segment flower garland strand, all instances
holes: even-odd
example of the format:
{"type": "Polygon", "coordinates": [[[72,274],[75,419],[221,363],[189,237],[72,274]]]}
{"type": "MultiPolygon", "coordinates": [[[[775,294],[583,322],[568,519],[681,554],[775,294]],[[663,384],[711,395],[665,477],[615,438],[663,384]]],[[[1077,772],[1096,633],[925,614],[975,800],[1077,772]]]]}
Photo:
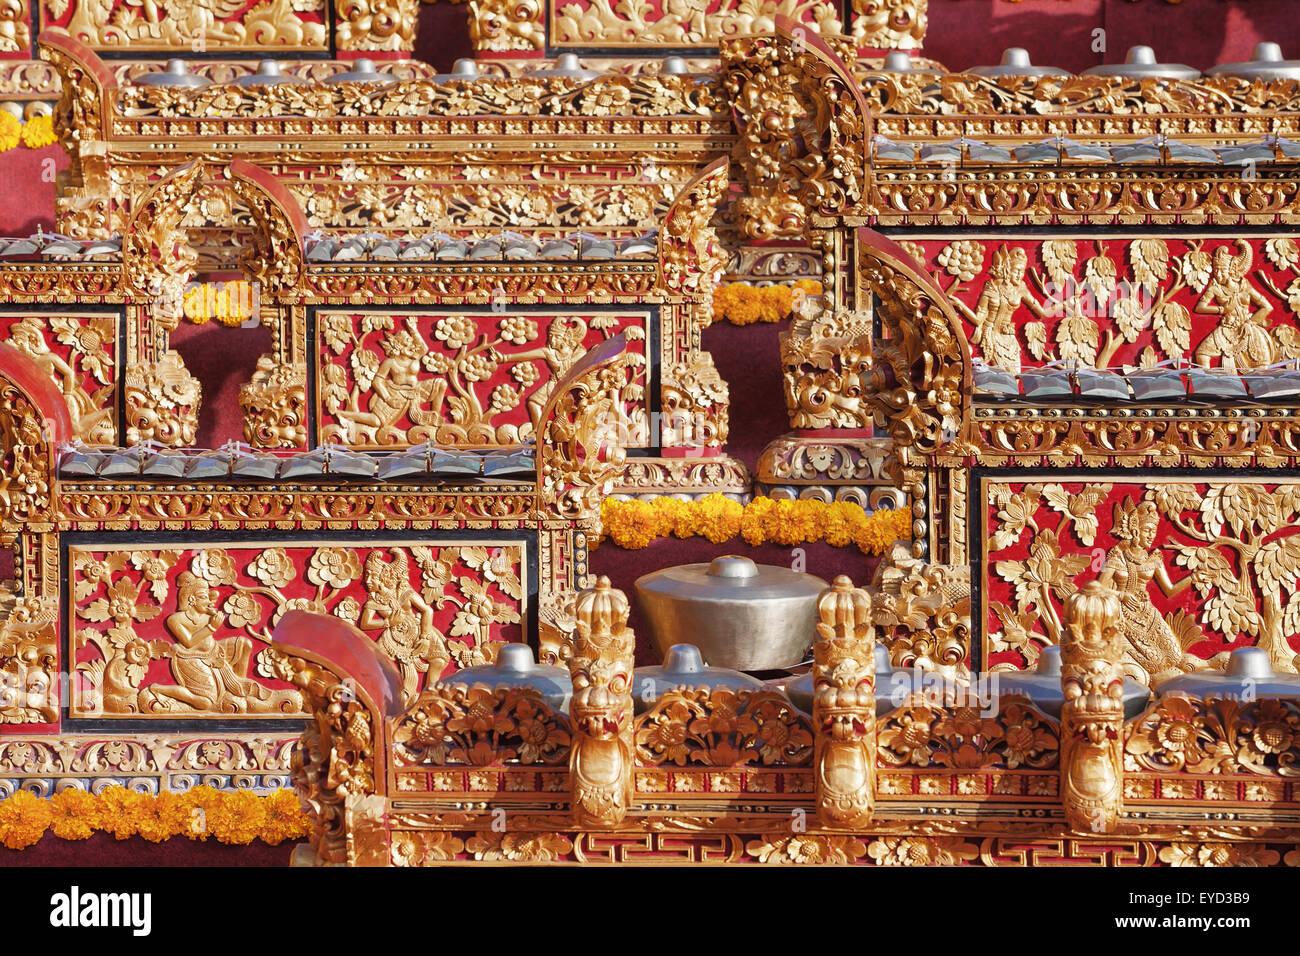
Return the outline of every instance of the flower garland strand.
{"type": "Polygon", "coordinates": [[[42,798],[22,789],[0,803],[0,844],[15,851],[37,843],[47,831],[62,840],[87,840],[96,829],[111,834],[120,841],[135,836],[157,843],[182,835],[194,840],[206,841],[210,835],[223,844],[247,845],[258,838],[271,846],[307,835],[312,827],[294,791],[281,789],[263,797],[246,790],[224,791],[201,785],[181,793],[164,791],[154,796],[114,785],[96,794],[68,787],[50,798],[42,798]]]}
{"type": "Polygon", "coordinates": [[[606,536],[617,546],[628,549],[642,549],[655,539],[671,535],[680,538],[700,536],[719,544],[740,535],[751,547],[767,543],[786,545],[823,541],[838,548],[854,544],[865,554],[882,555],[893,541],[911,536],[911,509],[886,509],[867,514],[860,504],[809,500],[776,500],[758,496],[746,506],[715,492],[699,500],[687,501],[665,496],[646,501],[606,499],[602,504],[602,541],[606,536]]]}
{"type": "Polygon", "coordinates": [[[789,317],[793,308],[796,291],[809,295],[821,295],[823,290],[822,284],[816,280],[800,279],[792,283],[756,287],[744,282],[735,282],[719,286],[713,293],[713,321],[724,320],[732,324],[742,326],[758,322],[775,323],[789,317]]]}

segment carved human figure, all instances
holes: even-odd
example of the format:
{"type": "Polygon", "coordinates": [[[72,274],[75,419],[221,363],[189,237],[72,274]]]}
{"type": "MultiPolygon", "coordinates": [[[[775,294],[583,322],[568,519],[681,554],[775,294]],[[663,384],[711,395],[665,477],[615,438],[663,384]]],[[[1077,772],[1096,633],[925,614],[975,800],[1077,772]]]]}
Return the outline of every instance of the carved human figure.
{"type": "Polygon", "coordinates": [[[1276,342],[1263,323],[1273,308],[1264,297],[1247,279],[1253,256],[1249,243],[1243,239],[1238,239],[1239,254],[1234,256],[1225,245],[1216,250],[1212,258],[1210,279],[1195,307],[1196,312],[1221,315],[1223,320],[1199,343],[1194,353],[1195,364],[1209,367],[1216,357],[1225,370],[1248,371],[1264,367],[1277,360],[1276,342]]]}
{"type": "Polygon", "coordinates": [[[385,561],[382,552],[376,551],[367,556],[363,571],[363,578],[368,597],[361,610],[358,624],[362,629],[381,630],[377,646],[396,663],[403,680],[403,695],[408,703],[415,699],[420,673],[430,672],[438,677],[450,661],[444,636],[433,625],[433,609],[410,584],[408,557],[402,549],[395,548],[390,551],[393,560],[385,561]]]}
{"type": "Polygon", "coordinates": [[[215,713],[246,713],[295,712],[301,709],[302,697],[298,690],[272,690],[246,677],[254,645],[246,636],[238,635],[218,640],[215,635],[222,618],[215,606],[216,593],[200,578],[189,572],[182,572],[177,579],[177,611],[167,617],[163,623],[176,642],[170,645],[155,641],[150,647],[154,655],[169,657],[175,685],[150,685],[139,692],[140,709],[147,711],[190,710],[215,713]]]}
{"type": "Polygon", "coordinates": [[[351,408],[339,410],[338,416],[350,425],[344,430],[367,438],[375,444],[394,444],[406,440],[406,428],[398,425],[405,416],[414,419],[422,404],[429,403],[436,413],[448,388],[446,378],[420,379],[421,360],[427,353],[426,344],[408,329],[398,329],[384,339],[383,347],[387,357],[379,364],[371,382],[368,401],[364,410],[359,407],[359,396],[354,392],[351,408]]]}
{"type": "Polygon", "coordinates": [[[106,407],[97,407],[97,402],[80,384],[77,373],[65,360],[50,349],[46,341],[38,320],[28,316],[11,327],[9,337],[14,346],[36,362],[59,386],[69,410],[74,432],[83,441],[90,443],[114,443],[113,408],[107,400],[112,392],[112,386],[98,390],[99,404],[106,407]]]}
{"type": "Polygon", "coordinates": [[[1119,541],[1107,554],[1099,579],[1100,583],[1117,591],[1123,609],[1124,671],[1144,683],[1187,672],[1207,663],[1185,653],[1177,637],[1152,602],[1148,587],[1153,580],[1165,596],[1172,597],[1191,584],[1190,576],[1176,583],[1171,580],[1160,551],[1154,548],[1160,518],[1154,502],[1136,501],[1129,497],[1115,505],[1112,533],[1119,541]]]}
{"type": "Polygon", "coordinates": [[[1031,293],[1025,282],[1028,260],[1024,248],[1003,245],[994,251],[990,268],[990,277],[984,286],[973,310],[954,297],[952,303],[967,316],[975,327],[970,342],[980,348],[986,365],[1017,374],[1021,372],[1021,349],[1014,317],[1021,305],[1027,306],[1037,318],[1046,319],[1047,313],[1031,293]]]}

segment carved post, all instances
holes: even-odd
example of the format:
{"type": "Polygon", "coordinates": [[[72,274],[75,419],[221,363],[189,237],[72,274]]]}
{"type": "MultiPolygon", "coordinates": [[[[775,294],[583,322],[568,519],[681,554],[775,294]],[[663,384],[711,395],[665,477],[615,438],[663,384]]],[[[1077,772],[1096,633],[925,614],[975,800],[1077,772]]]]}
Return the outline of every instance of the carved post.
{"type": "Polygon", "coordinates": [[[1097,833],[1114,832],[1123,806],[1123,695],[1121,608],[1117,594],[1094,580],[1066,600],[1061,644],[1063,703],[1060,734],[1061,793],[1068,822],[1076,830],[1097,833]]]}
{"type": "Polygon", "coordinates": [[[631,690],[635,633],[626,626],[630,608],[626,594],[611,587],[608,577],[600,576],[595,587],[581,592],[576,600],[576,633],[574,654],[569,663],[573,684],[571,711],[573,731],[570,764],[573,815],[578,826],[609,828],[622,823],[633,796],[633,702],[631,690]]]}
{"type": "Polygon", "coordinates": [[[875,782],[875,703],[874,634],[869,593],[853,586],[848,576],[841,575],[819,596],[817,634],[814,650],[814,669],[815,791],[818,816],[824,825],[840,828],[867,825],[872,818],[875,782]]]}

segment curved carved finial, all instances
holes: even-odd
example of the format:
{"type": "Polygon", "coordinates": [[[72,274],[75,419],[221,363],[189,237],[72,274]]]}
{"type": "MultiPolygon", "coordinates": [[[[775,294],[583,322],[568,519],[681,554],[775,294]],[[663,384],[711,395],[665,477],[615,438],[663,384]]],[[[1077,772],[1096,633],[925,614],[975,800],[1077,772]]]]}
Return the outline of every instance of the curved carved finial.
{"type": "Polygon", "coordinates": [[[1061,793],[1068,822],[1078,832],[1109,833],[1115,830],[1123,805],[1123,695],[1121,606],[1117,593],[1094,580],[1066,599],[1061,644],[1063,703],[1061,718],[1061,793]]]}
{"type": "Polygon", "coordinates": [[[970,351],[959,317],[947,297],[920,265],[892,240],[863,226],[857,230],[859,290],[871,289],[879,299],[878,314],[886,333],[874,346],[871,400],[875,408],[876,424],[887,429],[904,464],[908,463],[910,452],[931,453],[960,439],[969,413],[970,351]]]}
{"type": "Polygon", "coordinates": [[[728,261],[712,223],[718,208],[729,188],[729,161],[724,157],[712,162],[682,189],[671,205],[659,235],[659,258],[662,284],[666,293],[690,296],[711,295],[728,261]]]}
{"type": "Polygon", "coordinates": [[[824,825],[842,828],[869,824],[873,810],[875,779],[875,701],[874,630],[871,617],[871,598],[866,590],[854,587],[848,576],[841,575],[819,596],[814,659],[815,796],[818,815],[824,825]]]}
{"type": "Polygon", "coordinates": [[[134,205],[121,243],[125,274],[132,290],[141,297],[154,297],[152,316],[156,324],[168,331],[175,330],[183,316],[183,298],[185,285],[193,278],[198,257],[182,224],[189,206],[204,182],[205,168],[201,162],[194,161],[176,168],[148,189],[134,205]]]}
{"type": "Polygon", "coordinates": [[[301,282],[304,265],[303,236],[307,229],[307,221],[295,199],[278,179],[266,170],[242,160],[233,160],[227,170],[234,192],[249,209],[255,225],[251,242],[241,253],[241,264],[269,293],[288,292],[301,282]]]}
{"type": "Polygon", "coordinates": [[[41,30],[38,40],[39,57],[50,63],[60,76],[61,86],[60,99],[54,112],[54,125],[63,147],[69,154],[75,166],[78,161],[78,144],[84,140],[101,139],[105,90],[116,88],[116,82],[107,66],[90,48],[62,29],[46,27],[41,30]]]}
{"type": "Polygon", "coordinates": [[[574,687],[570,710],[573,732],[570,762],[573,814],[577,825],[604,828],[617,826],[625,817],[633,797],[633,715],[632,684],[634,633],[626,624],[630,608],[626,594],[612,587],[609,578],[601,575],[595,587],[579,593],[576,604],[577,623],[574,653],[568,663],[574,687]]]}

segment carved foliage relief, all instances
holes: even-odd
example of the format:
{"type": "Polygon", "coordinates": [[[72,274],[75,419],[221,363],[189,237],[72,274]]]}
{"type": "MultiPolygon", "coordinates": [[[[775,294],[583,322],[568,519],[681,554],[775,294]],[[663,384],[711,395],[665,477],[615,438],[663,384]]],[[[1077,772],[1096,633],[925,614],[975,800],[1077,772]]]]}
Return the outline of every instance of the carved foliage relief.
{"type": "Polygon", "coordinates": [[[0,314],[0,340],[18,349],[44,369],[64,396],[69,409],[74,432],[86,444],[114,445],[117,440],[116,404],[114,394],[117,342],[116,320],[112,315],[59,313],[45,316],[30,314],[0,314]]]}
{"type": "Polygon", "coordinates": [[[1247,372],[1300,356],[1300,246],[1290,237],[1234,239],[1217,238],[1070,239],[1004,242],[987,239],[931,240],[903,243],[935,276],[961,314],[975,354],[989,366],[1013,372],[1054,362],[1098,368],[1149,367],[1171,359],[1247,372]]]}
{"type": "Polygon", "coordinates": [[[244,49],[274,47],[279,51],[326,49],[326,0],[137,0],[42,0],[40,7],[41,25],[64,28],[75,38],[98,50],[123,51],[164,50],[244,49]]]}
{"type": "Polygon", "coordinates": [[[158,716],[301,715],[304,711],[300,693],[274,678],[274,662],[264,656],[273,626],[290,609],[334,614],[366,631],[397,665],[408,702],[445,671],[493,661],[498,642],[522,641],[526,625],[526,572],[520,543],[389,546],[374,544],[336,545],[286,544],[270,546],[217,545],[126,551],[77,546],[69,549],[74,691],[71,713],[75,716],[158,716]]]}
{"type": "Polygon", "coordinates": [[[843,30],[838,5],[817,0],[623,0],[551,0],[552,42],[557,45],[589,46],[594,43],[604,46],[715,46],[719,39],[730,36],[771,33],[775,28],[775,16],[782,15],[809,25],[821,34],[840,34],[843,30]]]}
{"type": "Polygon", "coordinates": [[[356,314],[324,311],[317,315],[320,361],[317,370],[320,439],[358,447],[401,447],[431,441],[449,445],[512,444],[530,436],[555,383],[594,345],[625,330],[630,337],[627,361],[634,374],[622,389],[624,408],[632,420],[644,419],[647,374],[645,351],[648,314],[530,312],[518,315],[497,311],[482,313],[356,314]]]}
{"type": "Polygon", "coordinates": [[[1223,667],[1229,649],[1254,645],[1268,650],[1275,671],[1295,673],[1300,642],[1300,487],[1300,483],[1244,481],[1091,481],[987,482],[986,486],[985,660],[992,669],[1032,667],[1044,646],[1059,643],[1065,599],[1086,581],[1096,579],[1117,591],[1121,599],[1125,674],[1146,682],[1205,667],[1223,667]]]}

